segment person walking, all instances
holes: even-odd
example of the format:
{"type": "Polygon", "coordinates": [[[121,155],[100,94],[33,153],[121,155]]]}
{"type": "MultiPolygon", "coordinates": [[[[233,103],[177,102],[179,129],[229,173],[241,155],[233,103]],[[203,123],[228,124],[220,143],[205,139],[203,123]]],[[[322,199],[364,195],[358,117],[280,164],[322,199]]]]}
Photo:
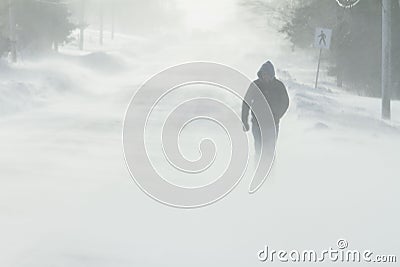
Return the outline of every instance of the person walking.
{"type": "MultiPolygon", "coordinates": [[[[249,128],[248,118],[250,110],[253,110],[255,105],[261,102],[256,99],[257,94],[255,90],[259,88],[270,106],[274,120],[276,129],[276,133],[278,136],[280,120],[287,111],[289,104],[289,97],[286,88],[282,82],[275,77],[275,69],[273,65],[270,61],[263,64],[257,74],[258,78],[249,86],[242,105],[242,119],[244,131],[248,132],[249,128]]],[[[252,130],[254,140],[255,150],[258,155],[261,149],[261,133],[259,125],[253,112],[251,112],[252,130]]]]}

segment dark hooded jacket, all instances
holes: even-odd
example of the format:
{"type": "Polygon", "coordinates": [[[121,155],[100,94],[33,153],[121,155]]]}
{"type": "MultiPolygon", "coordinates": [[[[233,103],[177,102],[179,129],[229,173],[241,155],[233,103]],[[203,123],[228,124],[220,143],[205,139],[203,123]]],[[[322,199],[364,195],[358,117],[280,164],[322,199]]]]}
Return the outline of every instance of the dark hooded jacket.
{"type": "MultiPolygon", "coordinates": [[[[276,125],[278,126],[280,120],[287,110],[289,105],[289,99],[287,91],[283,83],[275,78],[269,82],[264,82],[259,76],[259,79],[255,80],[250,86],[245,96],[245,100],[242,105],[242,122],[246,125],[248,125],[248,120],[249,110],[263,100],[256,99],[256,93],[257,87],[261,90],[267,101],[271,109],[276,125]],[[247,106],[246,102],[249,104],[247,106]]],[[[253,124],[257,123],[254,114],[252,114],[252,120],[253,124]]]]}

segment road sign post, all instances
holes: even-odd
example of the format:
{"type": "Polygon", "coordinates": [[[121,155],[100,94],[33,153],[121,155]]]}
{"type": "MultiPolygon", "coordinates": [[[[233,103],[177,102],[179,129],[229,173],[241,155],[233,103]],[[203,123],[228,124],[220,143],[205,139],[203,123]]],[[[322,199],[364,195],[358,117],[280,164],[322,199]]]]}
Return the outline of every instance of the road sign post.
{"type": "Polygon", "coordinates": [[[331,41],[332,31],[331,29],[321,28],[316,28],[314,39],[314,47],[319,48],[319,53],[317,70],[315,84],[315,89],[317,88],[318,84],[319,72],[321,60],[322,50],[325,49],[329,49],[331,41]]]}
{"type": "Polygon", "coordinates": [[[320,65],[322,50],[322,48],[320,48],[319,56],[318,61],[317,71],[315,83],[315,89],[317,88],[318,84],[319,73],[320,65]]]}

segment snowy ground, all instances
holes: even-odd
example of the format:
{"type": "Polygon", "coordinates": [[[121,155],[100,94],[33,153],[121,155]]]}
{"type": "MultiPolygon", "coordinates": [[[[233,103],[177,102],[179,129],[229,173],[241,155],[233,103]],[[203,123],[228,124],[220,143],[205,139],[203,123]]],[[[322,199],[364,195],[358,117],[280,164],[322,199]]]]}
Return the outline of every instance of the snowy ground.
{"type": "Polygon", "coordinates": [[[312,249],[321,250],[335,247],[338,238],[345,238],[353,249],[369,249],[381,254],[396,254],[400,245],[398,205],[400,184],[398,180],[400,141],[400,103],[393,101],[393,122],[380,121],[380,103],[378,99],[354,96],[340,91],[326,75],[322,75],[320,89],[313,89],[315,59],[284,50],[276,53],[277,44],[271,39],[269,43],[255,42],[238,51],[240,41],[221,36],[213,42],[187,41],[164,39],[150,39],[119,35],[102,48],[95,46],[96,37],[91,33],[85,53],[80,53],[72,46],[46,60],[26,60],[16,65],[0,64],[0,266],[75,266],[254,266],[262,264],[257,259],[257,252],[267,244],[274,249],[312,249]],[[247,194],[249,180],[245,180],[227,197],[213,205],[196,210],[180,210],[161,205],[141,192],[130,177],[124,162],[121,137],[123,116],[131,96],[142,82],[155,73],[171,65],[193,60],[209,60],[231,65],[254,79],[258,66],[267,58],[271,58],[278,68],[278,77],[287,85],[291,100],[290,108],[282,122],[275,165],[267,181],[255,195],[247,194]]]}

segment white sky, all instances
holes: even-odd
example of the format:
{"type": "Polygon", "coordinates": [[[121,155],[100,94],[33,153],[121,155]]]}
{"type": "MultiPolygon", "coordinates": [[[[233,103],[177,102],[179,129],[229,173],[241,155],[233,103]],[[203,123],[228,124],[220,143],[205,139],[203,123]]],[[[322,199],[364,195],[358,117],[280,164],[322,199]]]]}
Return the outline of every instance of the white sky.
{"type": "Polygon", "coordinates": [[[187,29],[211,30],[218,28],[222,26],[227,22],[234,18],[237,6],[237,1],[233,0],[201,0],[203,1],[195,0],[175,0],[178,8],[182,10],[183,17],[184,23],[187,29]]]}

